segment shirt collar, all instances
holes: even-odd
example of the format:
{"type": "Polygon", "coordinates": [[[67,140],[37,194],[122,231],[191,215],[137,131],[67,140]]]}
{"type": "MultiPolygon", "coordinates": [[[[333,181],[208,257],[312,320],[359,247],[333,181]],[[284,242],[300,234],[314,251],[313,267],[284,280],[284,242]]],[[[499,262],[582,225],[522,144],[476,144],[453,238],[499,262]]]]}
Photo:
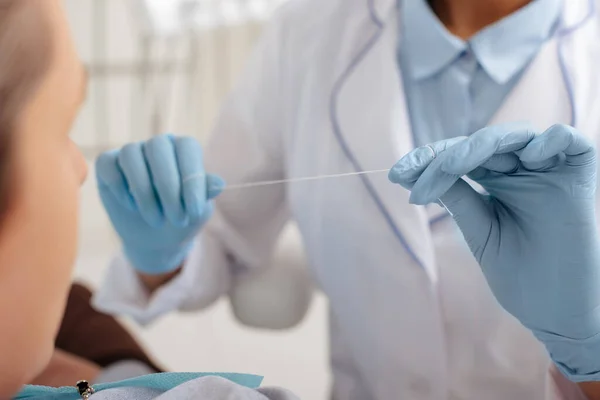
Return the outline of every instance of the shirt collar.
{"type": "Polygon", "coordinates": [[[447,67],[465,50],[470,47],[479,63],[491,78],[498,83],[505,83],[522,70],[537,52],[543,42],[550,37],[557,22],[562,8],[562,0],[534,0],[516,12],[487,27],[466,42],[451,34],[438,19],[429,6],[426,0],[401,0],[401,24],[402,28],[401,55],[404,64],[413,78],[419,80],[432,76],[447,67]]]}
{"type": "Polygon", "coordinates": [[[466,43],[457,37],[449,33],[430,8],[426,0],[401,0],[400,12],[402,35],[400,45],[400,52],[404,68],[409,68],[409,72],[413,78],[419,80],[432,76],[447,66],[458,57],[461,52],[467,48],[466,43]]]}

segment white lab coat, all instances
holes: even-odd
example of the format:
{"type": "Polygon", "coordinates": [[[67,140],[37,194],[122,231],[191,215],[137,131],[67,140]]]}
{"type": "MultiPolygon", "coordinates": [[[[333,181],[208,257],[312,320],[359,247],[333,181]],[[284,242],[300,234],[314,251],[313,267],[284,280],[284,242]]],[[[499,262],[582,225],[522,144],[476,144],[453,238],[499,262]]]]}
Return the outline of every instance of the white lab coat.
{"type": "MultiPolygon", "coordinates": [[[[231,289],[239,273],[251,274],[266,264],[282,226],[293,217],[301,231],[313,278],[330,299],[332,362],[334,378],[333,398],[337,400],[459,400],[551,399],[552,395],[545,392],[549,362],[538,342],[495,302],[478,267],[450,218],[444,218],[442,209],[427,209],[408,204],[408,193],[381,174],[334,180],[327,180],[225,193],[217,203],[217,215],[203,232],[181,275],[148,300],[125,260],[116,260],[96,301],[102,309],[128,314],[143,322],[174,309],[197,309],[207,306],[231,289]]],[[[285,5],[269,28],[225,107],[206,153],[208,168],[233,183],[387,168],[414,147],[396,56],[399,34],[396,0],[297,0],[285,5]]],[[[565,2],[561,30],[543,48],[491,123],[527,120],[542,129],[556,123],[573,123],[586,134],[596,137],[600,132],[600,15],[595,12],[595,0],[569,0],[565,2]]]]}

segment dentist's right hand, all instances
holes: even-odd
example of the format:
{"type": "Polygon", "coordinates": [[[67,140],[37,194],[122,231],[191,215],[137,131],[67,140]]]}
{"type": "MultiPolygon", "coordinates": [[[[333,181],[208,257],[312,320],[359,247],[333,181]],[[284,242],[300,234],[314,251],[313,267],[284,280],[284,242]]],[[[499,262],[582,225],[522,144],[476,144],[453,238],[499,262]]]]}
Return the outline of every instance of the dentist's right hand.
{"type": "Polygon", "coordinates": [[[411,191],[411,203],[426,204],[439,201],[449,210],[465,238],[499,304],[530,330],[546,347],[551,358],[562,373],[574,382],[600,382],[600,244],[596,223],[596,197],[597,153],[592,142],[570,126],[556,125],[539,135],[529,129],[507,125],[486,128],[464,139],[439,142],[414,150],[397,163],[390,173],[390,179],[411,191]],[[485,195],[478,193],[463,178],[467,176],[487,190],[485,195]]]}
{"type": "Polygon", "coordinates": [[[189,137],[177,137],[170,135],[162,135],[143,142],[129,144],[121,149],[107,152],[101,155],[96,162],[96,177],[100,196],[114,227],[122,241],[124,253],[136,270],[146,275],[161,275],[176,271],[184,262],[192,247],[194,238],[210,217],[213,209],[211,200],[220,194],[225,185],[221,177],[205,174],[201,145],[194,139],[189,137]]]}

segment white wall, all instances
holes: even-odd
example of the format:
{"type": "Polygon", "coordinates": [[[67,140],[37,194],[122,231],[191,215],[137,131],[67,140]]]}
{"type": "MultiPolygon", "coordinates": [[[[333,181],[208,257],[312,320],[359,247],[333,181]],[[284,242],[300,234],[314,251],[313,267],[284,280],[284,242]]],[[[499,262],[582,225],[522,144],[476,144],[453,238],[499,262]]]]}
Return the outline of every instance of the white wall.
{"type": "MultiPolygon", "coordinates": [[[[73,137],[90,158],[103,149],[114,147],[133,140],[140,140],[163,130],[194,135],[205,141],[223,97],[231,85],[260,29],[261,24],[254,22],[204,31],[196,37],[194,48],[184,41],[153,43],[153,65],[175,64],[175,69],[163,75],[163,80],[148,79],[149,90],[142,91],[143,80],[139,74],[143,59],[143,37],[140,33],[138,21],[131,13],[135,0],[64,0],[80,54],[90,69],[92,80],[88,102],[74,128],[73,137]],[[152,101],[156,96],[161,98],[160,108],[168,110],[163,126],[151,127],[152,101]],[[198,51],[197,57],[189,57],[190,48],[198,51]],[[192,75],[184,72],[195,61],[192,75]]],[[[229,371],[265,374],[267,384],[287,387],[305,399],[326,399],[329,381],[326,339],[326,301],[318,295],[308,316],[301,326],[289,332],[266,332],[251,330],[239,325],[232,316],[227,302],[223,301],[210,309],[198,314],[168,316],[145,330],[131,325],[161,362],[171,369],[179,371],[229,371]]],[[[99,284],[112,254],[119,246],[103,211],[95,189],[93,169],[82,193],[81,251],[77,266],[76,277],[93,285],[99,284]]],[[[292,228],[287,234],[286,243],[295,242],[297,234],[292,228]]]]}

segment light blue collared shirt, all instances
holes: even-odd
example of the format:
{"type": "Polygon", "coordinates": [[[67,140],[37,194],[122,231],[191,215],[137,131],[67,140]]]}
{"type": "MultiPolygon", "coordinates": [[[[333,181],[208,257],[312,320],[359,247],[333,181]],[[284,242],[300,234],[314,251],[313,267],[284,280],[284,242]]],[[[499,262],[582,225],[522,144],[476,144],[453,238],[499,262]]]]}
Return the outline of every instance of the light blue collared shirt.
{"type": "Polygon", "coordinates": [[[399,61],[411,124],[417,146],[440,140],[458,136],[466,136],[486,126],[500,107],[505,98],[519,80],[526,68],[541,48],[544,42],[552,36],[560,16],[562,5],[562,0],[535,0],[518,11],[487,27],[465,42],[451,34],[438,19],[425,0],[400,0],[400,10],[401,38],[399,52],[399,61]]]}

